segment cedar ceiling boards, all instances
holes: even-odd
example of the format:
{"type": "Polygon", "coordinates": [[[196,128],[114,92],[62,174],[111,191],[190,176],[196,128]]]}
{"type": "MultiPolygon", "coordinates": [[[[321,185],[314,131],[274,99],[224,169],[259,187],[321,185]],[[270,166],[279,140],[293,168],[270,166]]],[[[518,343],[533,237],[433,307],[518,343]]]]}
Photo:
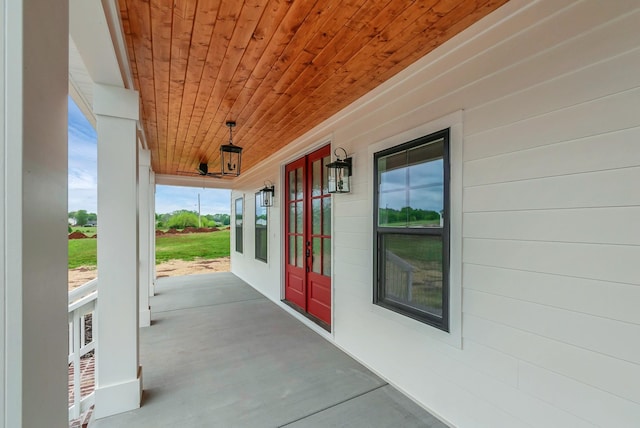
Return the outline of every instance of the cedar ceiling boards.
{"type": "Polygon", "coordinates": [[[141,96],[142,120],[152,157],[152,167],[157,174],[180,175],[180,171],[194,171],[199,162],[208,162],[212,170],[219,166],[219,146],[228,140],[227,120],[235,120],[234,144],[243,147],[243,172],[247,170],[354,101],[500,6],[508,0],[141,0],[118,0],[135,85],[141,96]]]}

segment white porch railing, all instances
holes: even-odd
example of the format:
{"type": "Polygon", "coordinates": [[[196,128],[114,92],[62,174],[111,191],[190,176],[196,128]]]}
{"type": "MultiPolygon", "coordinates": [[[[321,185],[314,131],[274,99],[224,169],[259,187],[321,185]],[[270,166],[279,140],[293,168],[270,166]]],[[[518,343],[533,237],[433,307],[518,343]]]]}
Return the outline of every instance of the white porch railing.
{"type": "Polygon", "coordinates": [[[97,288],[98,282],[97,278],[69,292],[68,318],[69,326],[69,347],[68,362],[73,368],[73,376],[72,387],[69,392],[69,420],[77,419],[94,404],[94,390],[82,397],[82,357],[95,350],[95,346],[97,339],[95,335],[96,330],[92,328],[96,322],[96,313],[98,292],[97,288]]]}

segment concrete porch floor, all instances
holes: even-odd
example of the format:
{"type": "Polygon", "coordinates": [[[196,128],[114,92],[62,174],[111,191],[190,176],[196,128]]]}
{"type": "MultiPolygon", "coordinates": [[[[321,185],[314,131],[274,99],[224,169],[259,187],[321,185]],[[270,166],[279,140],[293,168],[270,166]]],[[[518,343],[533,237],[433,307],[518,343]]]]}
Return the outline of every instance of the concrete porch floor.
{"type": "Polygon", "coordinates": [[[119,427],[387,427],[447,427],[434,417],[354,360],[288,314],[231,273],[212,274],[160,279],[156,289],[157,295],[151,300],[153,325],[140,331],[140,351],[144,386],[143,405],[138,410],[94,421],[90,426],[96,428],[119,427]]]}

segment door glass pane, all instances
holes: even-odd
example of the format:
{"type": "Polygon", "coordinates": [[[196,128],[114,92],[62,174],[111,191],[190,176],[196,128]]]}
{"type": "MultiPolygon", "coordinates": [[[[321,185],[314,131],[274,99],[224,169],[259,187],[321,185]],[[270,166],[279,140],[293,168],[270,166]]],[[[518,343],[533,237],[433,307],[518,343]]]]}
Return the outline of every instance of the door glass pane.
{"type": "Polygon", "coordinates": [[[295,227],[296,223],[296,212],[295,207],[296,209],[296,204],[294,203],[290,203],[289,206],[289,231],[290,233],[294,233],[296,229],[295,227]]]}
{"type": "Polygon", "coordinates": [[[296,208],[296,227],[295,232],[298,233],[303,233],[303,229],[304,225],[303,220],[303,202],[298,202],[295,204],[296,208]]]}
{"type": "Polygon", "coordinates": [[[296,265],[296,261],[295,257],[296,253],[295,246],[295,236],[289,236],[289,264],[292,265],[296,265]]]}
{"type": "Polygon", "coordinates": [[[317,235],[321,233],[321,204],[322,200],[320,198],[312,200],[312,234],[317,235]]]}
{"type": "Polygon", "coordinates": [[[303,253],[304,249],[303,242],[303,237],[301,236],[296,236],[296,266],[301,268],[304,267],[304,258],[303,253]]]}
{"type": "Polygon", "coordinates": [[[289,172],[289,200],[291,200],[295,199],[296,191],[296,170],[294,170],[289,172]]]}
{"type": "Polygon", "coordinates": [[[384,276],[384,295],[386,299],[393,300],[410,305],[437,317],[442,317],[443,291],[443,260],[442,237],[430,235],[415,235],[383,234],[381,239],[382,251],[382,268],[384,276]]]}
{"type": "Polygon", "coordinates": [[[331,197],[323,198],[323,216],[322,218],[323,228],[322,235],[331,235],[331,197]]]}
{"type": "Polygon", "coordinates": [[[323,275],[327,276],[331,276],[331,239],[325,238],[323,241],[323,258],[322,256],[323,264],[323,275]]]}
{"type": "Polygon", "coordinates": [[[322,260],[323,260],[322,256],[321,239],[319,238],[313,238],[313,262],[312,269],[314,273],[322,274],[322,260]]]}
{"type": "Polygon", "coordinates": [[[312,162],[312,196],[320,196],[321,194],[322,176],[321,172],[322,170],[321,159],[312,162]]]}
{"type": "Polygon", "coordinates": [[[322,174],[323,178],[322,183],[322,193],[327,195],[328,191],[328,175],[326,169],[326,165],[331,162],[331,160],[330,156],[328,156],[323,158],[322,163],[322,174]]]}
{"type": "Polygon", "coordinates": [[[295,198],[298,199],[302,199],[304,190],[303,183],[303,179],[302,168],[298,168],[296,171],[296,191],[295,198]]]}

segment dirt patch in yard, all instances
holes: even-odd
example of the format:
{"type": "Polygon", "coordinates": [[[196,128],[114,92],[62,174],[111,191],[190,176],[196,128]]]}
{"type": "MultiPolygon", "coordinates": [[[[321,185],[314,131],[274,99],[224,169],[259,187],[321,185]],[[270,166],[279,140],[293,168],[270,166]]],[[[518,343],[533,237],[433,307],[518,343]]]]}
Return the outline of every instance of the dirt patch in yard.
{"type": "MultiPolygon", "coordinates": [[[[230,271],[230,257],[225,257],[216,259],[198,259],[193,261],[173,260],[156,265],[156,274],[158,278],[196,274],[210,273],[215,272],[226,272],[230,271]]],[[[69,270],[69,291],[93,279],[97,276],[97,268],[81,267],[69,270]]]]}

